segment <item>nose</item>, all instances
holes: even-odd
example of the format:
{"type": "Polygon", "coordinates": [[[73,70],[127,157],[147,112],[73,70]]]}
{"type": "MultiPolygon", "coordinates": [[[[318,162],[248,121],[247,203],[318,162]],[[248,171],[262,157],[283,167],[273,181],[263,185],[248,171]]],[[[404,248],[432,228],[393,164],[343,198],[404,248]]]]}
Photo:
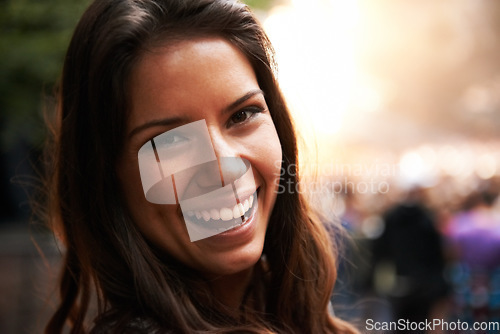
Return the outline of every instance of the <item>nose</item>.
{"type": "Polygon", "coordinates": [[[223,186],[232,183],[245,174],[249,167],[249,162],[241,157],[241,152],[237,143],[229,137],[213,130],[210,134],[215,153],[218,163],[219,170],[222,180],[223,186]]]}
{"type": "Polygon", "coordinates": [[[233,183],[245,174],[248,169],[249,165],[247,161],[240,157],[219,157],[219,163],[222,179],[222,183],[225,184],[233,183]]]}
{"type": "Polygon", "coordinates": [[[216,131],[209,131],[212,144],[215,153],[216,159],[213,163],[207,164],[198,175],[198,179],[197,181],[200,186],[208,186],[217,183],[220,185],[222,180],[222,186],[232,183],[245,174],[249,167],[249,162],[241,157],[238,149],[238,145],[228,137],[216,131]]]}

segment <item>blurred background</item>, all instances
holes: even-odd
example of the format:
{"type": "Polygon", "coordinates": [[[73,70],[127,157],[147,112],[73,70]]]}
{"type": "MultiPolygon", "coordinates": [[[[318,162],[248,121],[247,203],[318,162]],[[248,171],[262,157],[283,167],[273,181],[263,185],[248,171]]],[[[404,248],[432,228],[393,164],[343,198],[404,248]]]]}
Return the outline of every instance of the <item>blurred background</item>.
{"type": "MultiPolygon", "coordinates": [[[[246,1],[256,12],[276,48],[280,82],[301,134],[301,169],[306,178],[297,191],[305,191],[324,212],[325,223],[340,220],[350,238],[336,237],[343,244],[337,286],[332,300],[337,314],[363,326],[366,318],[384,321],[399,319],[447,319],[451,321],[500,321],[500,204],[497,198],[500,185],[500,2],[485,0],[290,0],[258,1],[246,1]]],[[[51,311],[59,252],[53,238],[43,227],[43,222],[31,215],[30,200],[42,186],[36,176],[44,136],[43,111],[53,105],[52,92],[61,70],[62,60],[73,29],[89,0],[5,0],[0,2],[0,263],[0,333],[38,333],[51,311]]]]}

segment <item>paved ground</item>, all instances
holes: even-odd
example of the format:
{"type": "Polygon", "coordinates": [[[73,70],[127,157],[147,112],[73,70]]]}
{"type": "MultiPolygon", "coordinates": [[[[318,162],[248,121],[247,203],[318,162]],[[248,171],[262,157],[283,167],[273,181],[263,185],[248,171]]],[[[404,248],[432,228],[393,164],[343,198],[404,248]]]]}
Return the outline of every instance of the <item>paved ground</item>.
{"type": "Polygon", "coordinates": [[[60,257],[59,252],[51,235],[40,231],[35,232],[33,228],[29,229],[25,223],[7,224],[3,223],[0,228],[0,333],[13,334],[23,334],[42,333],[45,324],[54,307],[53,302],[55,294],[58,271],[57,267],[60,257]]]}

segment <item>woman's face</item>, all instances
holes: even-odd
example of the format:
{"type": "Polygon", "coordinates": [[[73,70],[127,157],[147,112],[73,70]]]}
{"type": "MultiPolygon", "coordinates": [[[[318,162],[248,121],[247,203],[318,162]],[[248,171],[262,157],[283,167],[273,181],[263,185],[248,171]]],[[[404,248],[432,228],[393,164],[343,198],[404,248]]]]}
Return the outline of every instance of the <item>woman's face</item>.
{"type": "MultiPolygon", "coordinates": [[[[160,47],[145,53],[132,72],[130,84],[131,106],[125,149],[118,166],[118,173],[124,195],[133,218],[141,232],[157,247],[187,265],[209,276],[233,274],[252,267],[261,255],[268,222],[276,197],[281,157],[281,146],[265,100],[257,82],[256,76],[248,60],[239,50],[223,39],[215,38],[201,38],[192,40],[181,41],[167,47],[160,47]],[[217,216],[204,221],[208,224],[223,224],[221,209],[233,206],[217,202],[189,200],[189,211],[176,204],[154,204],[146,199],[141,178],[145,164],[139,165],[138,151],[153,138],[170,130],[186,129],[194,125],[201,125],[205,130],[207,147],[213,148],[215,159],[207,168],[191,169],[181,177],[177,179],[175,197],[178,204],[181,195],[191,193],[198,195],[220,187],[220,182],[231,183],[242,198],[238,200],[247,212],[243,223],[226,231],[191,243],[186,224],[197,217],[200,226],[208,212],[217,216]],[[242,161],[250,164],[252,173],[241,173],[242,161]],[[244,203],[256,192],[255,203],[244,203]],[[233,160],[241,163],[224,163],[233,160]]],[[[165,139],[174,151],[168,151],[166,157],[186,156],[198,144],[183,133],[165,139]]]]}

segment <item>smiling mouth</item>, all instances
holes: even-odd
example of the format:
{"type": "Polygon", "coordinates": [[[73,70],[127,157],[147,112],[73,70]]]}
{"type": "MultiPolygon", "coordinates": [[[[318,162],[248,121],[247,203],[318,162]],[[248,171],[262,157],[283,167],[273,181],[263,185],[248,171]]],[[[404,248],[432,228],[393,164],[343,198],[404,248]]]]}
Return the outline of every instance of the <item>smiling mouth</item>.
{"type": "Polygon", "coordinates": [[[212,229],[214,228],[221,232],[240,226],[249,221],[253,216],[258,206],[257,201],[257,190],[251,196],[239,202],[233,207],[224,207],[201,210],[188,210],[185,217],[191,222],[204,227],[212,229]]]}

